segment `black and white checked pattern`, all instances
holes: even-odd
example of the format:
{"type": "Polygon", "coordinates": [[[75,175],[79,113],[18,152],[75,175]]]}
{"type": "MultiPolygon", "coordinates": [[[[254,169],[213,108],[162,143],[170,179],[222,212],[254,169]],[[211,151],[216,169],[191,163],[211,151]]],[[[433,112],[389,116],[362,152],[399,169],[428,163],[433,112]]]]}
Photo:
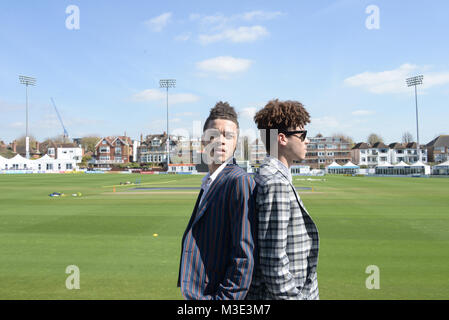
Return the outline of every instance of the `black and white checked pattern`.
{"type": "Polygon", "coordinates": [[[315,224],[308,213],[294,187],[285,173],[280,169],[276,158],[267,157],[255,178],[257,186],[256,206],[258,221],[258,261],[251,286],[246,298],[270,300],[281,299],[305,299],[310,300],[319,298],[317,276],[317,269],[319,242],[318,231],[315,224]]]}

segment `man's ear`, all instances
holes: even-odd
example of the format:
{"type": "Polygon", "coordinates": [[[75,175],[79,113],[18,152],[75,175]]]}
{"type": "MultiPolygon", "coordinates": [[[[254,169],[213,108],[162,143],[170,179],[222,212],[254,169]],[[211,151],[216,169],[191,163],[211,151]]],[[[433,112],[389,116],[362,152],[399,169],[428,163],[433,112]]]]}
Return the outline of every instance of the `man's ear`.
{"type": "Polygon", "coordinates": [[[278,135],[278,139],[277,139],[279,144],[284,146],[286,145],[288,141],[287,136],[283,133],[279,133],[278,135]]]}

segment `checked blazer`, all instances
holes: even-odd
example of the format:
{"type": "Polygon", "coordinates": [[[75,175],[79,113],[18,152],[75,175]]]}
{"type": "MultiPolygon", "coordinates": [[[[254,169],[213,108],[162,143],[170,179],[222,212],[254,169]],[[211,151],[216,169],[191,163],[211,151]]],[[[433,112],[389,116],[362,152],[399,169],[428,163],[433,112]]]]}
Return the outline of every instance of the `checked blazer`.
{"type": "Polygon", "coordinates": [[[257,186],[256,209],[258,220],[258,253],[259,257],[251,287],[246,299],[270,300],[281,299],[319,299],[317,276],[317,271],[319,240],[317,227],[311,218],[290,180],[291,176],[286,167],[282,168],[279,164],[279,160],[271,157],[266,157],[255,178],[257,186]]]}
{"type": "Polygon", "coordinates": [[[199,194],[195,207],[182,239],[182,248],[179,271],[178,284],[185,299],[195,299],[220,300],[225,299],[236,300],[245,298],[252,278],[255,260],[254,258],[256,225],[255,216],[255,182],[249,175],[234,163],[230,163],[224,167],[214,180],[200,205],[203,188],[199,194]]]}

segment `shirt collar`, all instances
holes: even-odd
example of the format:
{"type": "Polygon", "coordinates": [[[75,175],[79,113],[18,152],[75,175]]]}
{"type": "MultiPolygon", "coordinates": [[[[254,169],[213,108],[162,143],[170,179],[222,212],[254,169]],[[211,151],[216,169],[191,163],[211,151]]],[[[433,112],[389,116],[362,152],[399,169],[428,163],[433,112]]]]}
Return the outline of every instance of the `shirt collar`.
{"type": "Polygon", "coordinates": [[[225,167],[232,161],[233,161],[233,157],[230,157],[229,159],[224,162],[216,169],[212,175],[211,175],[209,171],[206,176],[202,179],[202,187],[206,185],[207,184],[211,184],[225,167]]]}
{"type": "Polygon", "coordinates": [[[292,181],[292,176],[290,170],[285,164],[275,157],[272,157],[269,155],[266,156],[267,161],[268,161],[286,176],[291,183],[292,181]]]}

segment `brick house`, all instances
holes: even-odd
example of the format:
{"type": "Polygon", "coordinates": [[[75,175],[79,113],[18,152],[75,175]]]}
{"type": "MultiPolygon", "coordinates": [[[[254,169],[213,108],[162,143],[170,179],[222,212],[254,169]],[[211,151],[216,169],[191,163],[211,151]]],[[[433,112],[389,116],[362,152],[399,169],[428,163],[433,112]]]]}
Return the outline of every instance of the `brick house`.
{"type": "Polygon", "coordinates": [[[449,135],[441,135],[429,142],[426,146],[427,149],[429,162],[441,163],[446,161],[449,160],[449,135]]]}
{"type": "MultiPolygon", "coordinates": [[[[310,142],[307,147],[306,159],[301,162],[300,164],[309,166],[313,169],[317,169],[326,167],[334,161],[341,165],[345,164],[349,161],[351,161],[351,142],[345,140],[339,137],[325,137],[318,135],[315,137],[309,137],[310,142]]],[[[295,164],[299,164],[296,160],[295,164]]]]}
{"type": "Polygon", "coordinates": [[[125,164],[133,161],[133,142],[129,137],[125,136],[109,136],[107,137],[101,138],[95,146],[94,160],[92,162],[95,167],[110,167],[110,165],[125,164]]]}

